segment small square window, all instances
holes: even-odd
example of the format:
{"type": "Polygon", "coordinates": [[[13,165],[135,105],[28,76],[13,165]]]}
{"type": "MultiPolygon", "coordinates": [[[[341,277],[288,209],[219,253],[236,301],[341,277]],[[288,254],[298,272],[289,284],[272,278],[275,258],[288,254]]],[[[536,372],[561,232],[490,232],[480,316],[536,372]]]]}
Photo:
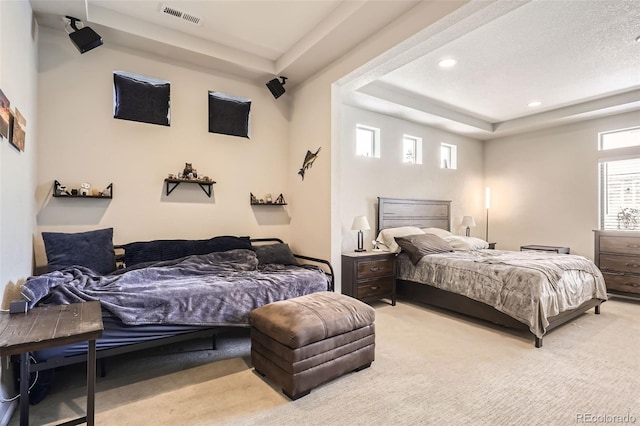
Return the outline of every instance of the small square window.
{"type": "Polygon", "coordinates": [[[403,162],[413,164],[422,164],[422,140],[421,138],[405,135],[403,137],[403,149],[402,156],[403,162]]]}
{"type": "Polygon", "coordinates": [[[379,152],[380,140],[380,130],[376,128],[357,124],[356,129],[356,155],[359,156],[380,158],[379,152]]]}
{"type": "Polygon", "coordinates": [[[454,145],[443,143],[441,143],[441,168],[446,169],[457,169],[457,147],[454,145]]]}

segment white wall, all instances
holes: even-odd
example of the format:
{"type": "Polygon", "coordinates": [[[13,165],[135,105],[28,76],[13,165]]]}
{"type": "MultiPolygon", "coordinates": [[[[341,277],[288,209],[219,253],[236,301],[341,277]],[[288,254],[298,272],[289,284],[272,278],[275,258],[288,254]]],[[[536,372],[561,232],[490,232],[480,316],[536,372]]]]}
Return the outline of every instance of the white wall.
{"type": "MultiPolygon", "coordinates": [[[[26,120],[25,152],[21,152],[16,149],[4,138],[0,138],[0,285],[3,291],[2,309],[7,309],[10,301],[18,298],[17,287],[32,273],[32,237],[35,229],[34,210],[35,164],[38,147],[37,138],[37,41],[38,33],[29,3],[25,1],[0,1],[0,87],[11,103],[12,110],[17,108],[26,120]]],[[[3,359],[0,393],[6,398],[14,395],[11,374],[5,370],[7,364],[3,359]]],[[[0,422],[5,424],[10,418],[14,405],[3,402],[0,406],[0,422]]]]}
{"type": "MultiPolygon", "coordinates": [[[[113,226],[115,243],[164,238],[207,238],[217,235],[248,235],[252,237],[276,236],[289,241],[290,212],[287,207],[250,207],[249,202],[250,192],[262,199],[267,192],[275,199],[281,192],[289,203],[288,180],[297,173],[288,169],[288,112],[264,87],[223,76],[178,66],[109,47],[108,43],[83,55],[79,54],[64,34],[43,28],[40,46],[40,108],[39,132],[44,139],[38,159],[38,223],[40,231],[74,232],[113,226]],[[122,70],[171,81],[171,127],[113,119],[113,70],[122,70]],[[208,90],[218,91],[251,99],[251,139],[208,133],[208,90]],[[114,196],[111,201],[52,198],[52,183],[56,179],[72,188],[85,181],[101,189],[112,183],[114,196]],[[181,172],[185,162],[191,162],[200,175],[208,175],[216,181],[211,199],[195,184],[182,184],[167,197],[163,180],[168,174],[181,172]]],[[[36,245],[38,265],[46,263],[40,237],[36,245]]]]}
{"type": "Polygon", "coordinates": [[[569,246],[572,253],[593,258],[594,243],[593,230],[598,228],[598,132],[637,126],[640,122],[640,112],[632,112],[489,141],[485,142],[485,175],[487,183],[492,189],[492,201],[489,220],[490,239],[497,242],[500,249],[519,250],[520,245],[531,244],[569,246]]]}
{"type": "Polygon", "coordinates": [[[371,249],[371,241],[376,238],[377,197],[451,200],[451,231],[464,236],[465,228],[459,227],[463,215],[473,215],[478,226],[470,231],[472,236],[484,237],[483,180],[483,142],[426,126],[349,106],[344,106],[342,124],[341,213],[342,251],[352,251],[357,245],[357,232],[350,230],[354,216],[366,215],[372,229],[364,232],[364,248],[371,249]],[[381,137],[381,158],[360,157],[355,155],[355,131],[357,123],[379,128],[381,137]],[[422,164],[408,164],[402,162],[402,139],[405,134],[422,138],[422,164]],[[440,146],[441,142],[457,146],[458,169],[440,169],[440,146]]]}

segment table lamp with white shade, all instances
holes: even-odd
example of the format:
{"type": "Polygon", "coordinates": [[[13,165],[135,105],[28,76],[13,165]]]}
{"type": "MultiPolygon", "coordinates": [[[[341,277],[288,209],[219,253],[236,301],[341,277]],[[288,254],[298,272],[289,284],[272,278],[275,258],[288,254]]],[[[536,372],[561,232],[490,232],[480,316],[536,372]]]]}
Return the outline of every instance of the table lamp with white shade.
{"type": "Polygon", "coordinates": [[[461,224],[462,226],[466,226],[466,236],[469,237],[470,235],[470,227],[475,227],[476,223],[473,217],[471,216],[463,216],[462,222],[461,224]]]}
{"type": "Polygon", "coordinates": [[[356,216],[353,221],[352,230],[358,230],[358,248],[354,251],[359,252],[367,251],[363,247],[363,231],[371,229],[366,216],[356,216]]]}

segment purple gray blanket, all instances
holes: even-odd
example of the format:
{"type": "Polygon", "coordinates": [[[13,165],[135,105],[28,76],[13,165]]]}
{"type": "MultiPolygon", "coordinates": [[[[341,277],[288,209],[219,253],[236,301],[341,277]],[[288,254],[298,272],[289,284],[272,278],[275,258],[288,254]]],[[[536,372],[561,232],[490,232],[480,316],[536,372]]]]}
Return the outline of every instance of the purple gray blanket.
{"type": "Polygon", "coordinates": [[[75,267],[29,278],[23,286],[22,293],[31,307],[37,304],[64,304],[95,300],[100,300],[102,307],[121,319],[126,324],[135,325],[150,324],[229,325],[248,325],[248,316],[251,310],[268,303],[327,290],[327,277],[320,268],[313,266],[258,265],[258,259],[252,250],[232,250],[202,255],[195,255],[175,260],[142,265],[103,275],[82,267],[75,267]]]}

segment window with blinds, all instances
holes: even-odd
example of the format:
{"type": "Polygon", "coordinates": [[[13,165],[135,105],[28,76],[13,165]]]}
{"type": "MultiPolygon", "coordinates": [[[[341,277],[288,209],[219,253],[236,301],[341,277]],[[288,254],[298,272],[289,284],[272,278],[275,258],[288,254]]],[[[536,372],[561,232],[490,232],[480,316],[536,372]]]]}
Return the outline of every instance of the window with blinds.
{"type": "MultiPolygon", "coordinates": [[[[606,157],[600,160],[600,226],[601,230],[640,230],[640,154],[624,155],[628,158],[607,160],[606,157]]],[[[600,134],[600,151],[606,151],[613,156],[622,149],[632,147],[640,147],[640,128],[634,128],[600,134]]]]}

